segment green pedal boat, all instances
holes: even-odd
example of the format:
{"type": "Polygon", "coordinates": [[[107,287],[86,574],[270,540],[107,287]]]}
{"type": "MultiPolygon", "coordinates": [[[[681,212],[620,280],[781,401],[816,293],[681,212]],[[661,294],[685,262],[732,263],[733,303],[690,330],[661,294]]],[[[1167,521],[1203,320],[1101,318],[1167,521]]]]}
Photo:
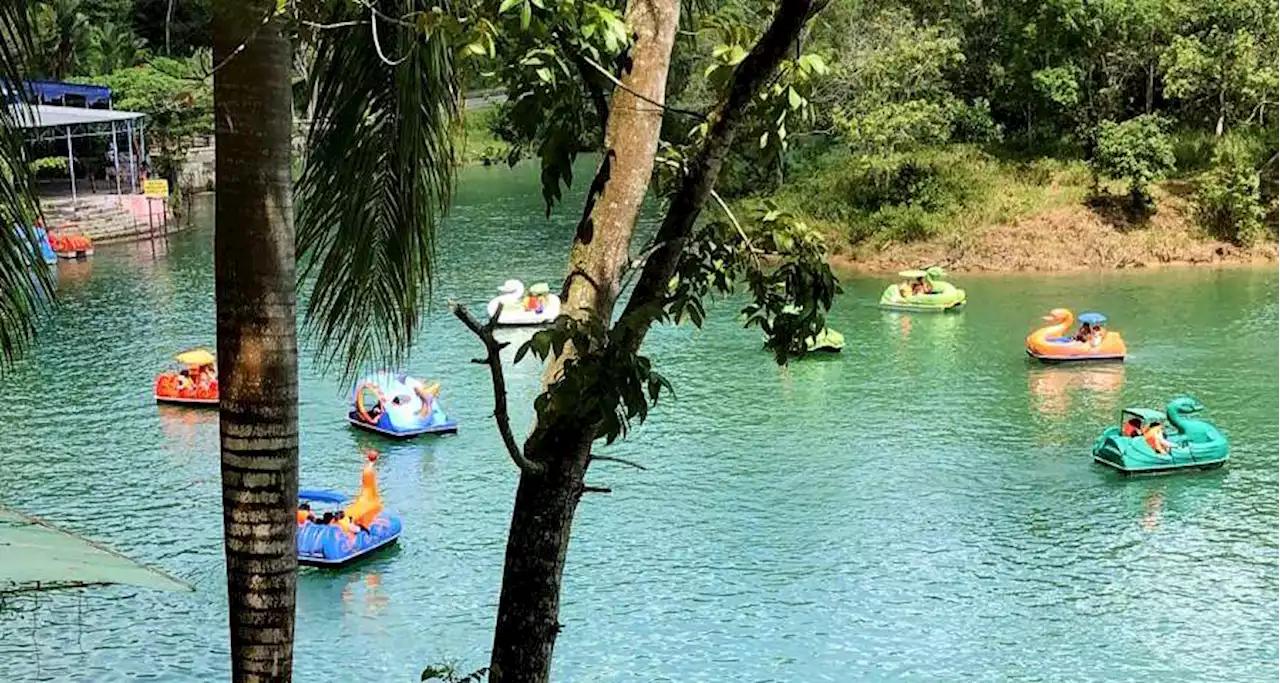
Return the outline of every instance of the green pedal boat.
{"type": "Polygon", "coordinates": [[[941,279],[946,273],[939,267],[935,266],[922,270],[908,270],[897,273],[906,281],[900,284],[892,284],[887,287],[880,298],[879,305],[883,308],[894,310],[915,311],[933,311],[937,312],[957,309],[966,302],[965,290],[957,288],[941,279]]]}
{"type": "Polygon", "coordinates": [[[1108,427],[1097,439],[1093,448],[1093,457],[1096,462],[1112,467],[1126,474],[1154,474],[1186,469],[1210,469],[1220,467],[1228,460],[1229,443],[1226,437],[1212,423],[1187,416],[1203,409],[1203,405],[1193,398],[1184,396],[1173,399],[1163,412],[1157,410],[1136,408],[1122,411],[1120,425],[1108,427]],[[1171,431],[1163,432],[1167,425],[1171,431]]]}

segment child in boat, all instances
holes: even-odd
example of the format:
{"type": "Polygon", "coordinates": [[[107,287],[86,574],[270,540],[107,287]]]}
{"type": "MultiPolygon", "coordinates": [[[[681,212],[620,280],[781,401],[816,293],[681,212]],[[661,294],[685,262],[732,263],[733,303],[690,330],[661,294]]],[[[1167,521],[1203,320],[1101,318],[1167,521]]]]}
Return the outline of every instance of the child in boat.
{"type": "Polygon", "coordinates": [[[1088,340],[1091,345],[1096,347],[1100,345],[1105,335],[1105,328],[1101,325],[1096,325],[1092,330],[1088,340]]]}
{"type": "Polygon", "coordinates": [[[1150,447],[1158,454],[1164,455],[1171,449],[1177,446],[1164,437],[1163,426],[1157,422],[1153,422],[1142,435],[1150,447]]]}
{"type": "Polygon", "coordinates": [[[1089,341],[1093,333],[1093,327],[1087,322],[1082,324],[1077,333],[1074,337],[1074,341],[1085,343],[1089,341]]]}

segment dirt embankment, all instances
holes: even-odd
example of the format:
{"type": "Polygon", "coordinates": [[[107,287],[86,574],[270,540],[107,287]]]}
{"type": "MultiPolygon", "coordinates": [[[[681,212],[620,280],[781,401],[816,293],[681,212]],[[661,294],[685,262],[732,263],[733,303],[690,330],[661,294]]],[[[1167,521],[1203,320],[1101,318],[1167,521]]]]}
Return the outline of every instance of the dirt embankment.
{"type": "Polygon", "coordinates": [[[1154,191],[1158,211],[1145,220],[1130,220],[1123,208],[1123,198],[1113,197],[1093,205],[1074,204],[1023,217],[1006,224],[993,225],[918,243],[854,246],[832,256],[833,265],[866,271],[889,272],[935,263],[953,271],[1047,271],[1155,267],[1173,265],[1220,265],[1276,263],[1280,254],[1276,242],[1269,240],[1248,249],[1207,237],[1195,225],[1184,188],[1168,183],[1154,191]]]}

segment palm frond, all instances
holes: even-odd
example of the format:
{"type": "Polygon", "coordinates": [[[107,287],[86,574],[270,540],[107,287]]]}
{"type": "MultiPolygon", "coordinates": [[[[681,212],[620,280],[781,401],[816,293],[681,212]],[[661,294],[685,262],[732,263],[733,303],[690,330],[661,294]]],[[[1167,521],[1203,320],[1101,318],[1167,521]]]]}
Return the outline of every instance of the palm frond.
{"type": "Polygon", "coordinates": [[[31,49],[28,3],[20,2],[0,2],[0,80],[8,91],[0,105],[0,370],[8,366],[27,348],[34,338],[39,316],[51,302],[53,286],[50,270],[43,264],[32,223],[38,212],[29,171],[23,157],[21,131],[17,124],[24,114],[26,93],[23,87],[23,60],[31,49]]]}
{"type": "MultiPolygon", "coordinates": [[[[435,251],[435,230],[452,194],[455,155],[450,132],[458,113],[451,47],[440,37],[425,37],[415,29],[378,19],[376,38],[368,24],[343,30],[319,31],[312,74],[314,105],[305,167],[296,190],[300,279],[315,277],[304,324],[324,360],[341,365],[348,376],[367,364],[398,365],[406,355],[420,324],[420,308],[429,300],[435,251]]],[[[371,19],[358,3],[330,2],[329,22],[371,19]]],[[[386,16],[398,17],[418,8],[412,0],[379,0],[374,3],[386,16]]]]}

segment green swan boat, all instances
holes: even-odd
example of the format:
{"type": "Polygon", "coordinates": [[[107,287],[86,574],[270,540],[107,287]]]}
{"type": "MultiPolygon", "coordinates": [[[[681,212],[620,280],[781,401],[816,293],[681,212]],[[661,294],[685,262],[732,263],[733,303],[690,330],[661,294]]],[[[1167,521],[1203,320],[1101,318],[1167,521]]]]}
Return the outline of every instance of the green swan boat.
{"type": "Polygon", "coordinates": [[[891,284],[884,291],[878,304],[883,308],[895,310],[920,311],[944,311],[957,309],[966,302],[966,292],[941,279],[946,276],[942,268],[934,266],[923,270],[909,270],[898,272],[899,276],[907,280],[922,280],[928,284],[932,292],[928,294],[903,294],[901,284],[891,284]]]}
{"type": "Polygon", "coordinates": [[[807,352],[830,352],[834,353],[839,352],[844,348],[844,338],[842,333],[828,327],[822,330],[817,336],[806,339],[807,352]]]}
{"type": "Polygon", "coordinates": [[[1096,462],[1112,467],[1126,474],[1153,474],[1185,469],[1210,469],[1220,467],[1228,460],[1229,445],[1226,437],[1212,423],[1187,416],[1203,409],[1203,405],[1194,398],[1183,396],[1171,400],[1163,411],[1137,408],[1122,410],[1120,425],[1108,427],[1097,439],[1093,448],[1093,457],[1096,462]],[[1163,428],[1166,424],[1173,429],[1163,437],[1174,445],[1165,453],[1158,453],[1143,435],[1149,426],[1158,425],[1163,428]]]}

